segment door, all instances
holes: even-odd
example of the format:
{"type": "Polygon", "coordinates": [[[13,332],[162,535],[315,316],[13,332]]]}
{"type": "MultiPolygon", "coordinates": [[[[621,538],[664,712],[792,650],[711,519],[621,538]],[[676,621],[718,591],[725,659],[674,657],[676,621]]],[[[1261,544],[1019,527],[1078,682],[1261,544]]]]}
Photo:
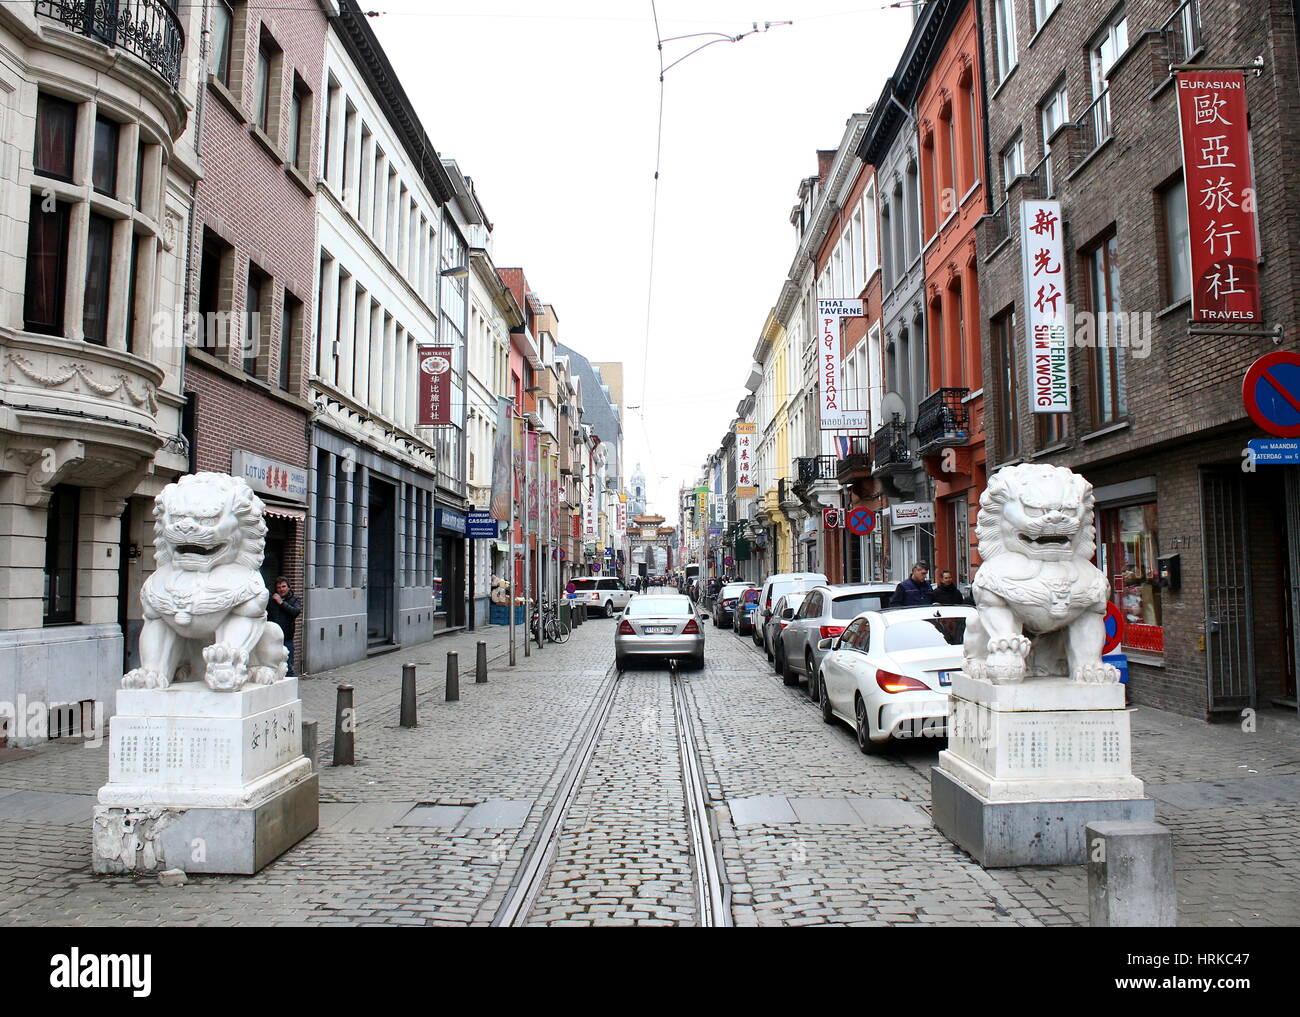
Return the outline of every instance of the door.
{"type": "Polygon", "coordinates": [[[1247,536],[1247,507],[1240,473],[1231,468],[1204,468],[1201,473],[1203,546],[1205,558],[1205,628],[1207,671],[1207,713],[1234,712],[1256,705],[1251,578],[1247,536]]]}
{"type": "Polygon", "coordinates": [[[1284,677],[1284,697],[1300,701],[1297,688],[1297,670],[1300,666],[1300,467],[1281,467],[1285,472],[1285,537],[1287,544],[1284,619],[1284,634],[1287,668],[1284,677]]]}
{"type": "Polygon", "coordinates": [[[372,646],[391,643],[393,639],[395,596],[395,513],[396,491],[394,486],[381,480],[372,473],[370,478],[366,534],[368,567],[367,608],[367,630],[368,644],[372,646]]]}

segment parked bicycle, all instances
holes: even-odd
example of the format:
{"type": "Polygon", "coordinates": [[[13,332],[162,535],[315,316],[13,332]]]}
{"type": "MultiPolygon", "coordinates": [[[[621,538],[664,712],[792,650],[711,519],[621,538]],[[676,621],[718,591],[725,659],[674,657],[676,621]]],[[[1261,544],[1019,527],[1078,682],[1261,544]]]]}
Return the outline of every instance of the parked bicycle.
{"type": "MultiPolygon", "coordinates": [[[[541,607],[541,631],[543,636],[548,642],[559,643],[566,642],[570,634],[570,626],[560,618],[557,610],[550,600],[543,600],[541,607]]],[[[535,608],[530,623],[530,631],[533,638],[538,638],[539,614],[535,608]]]]}

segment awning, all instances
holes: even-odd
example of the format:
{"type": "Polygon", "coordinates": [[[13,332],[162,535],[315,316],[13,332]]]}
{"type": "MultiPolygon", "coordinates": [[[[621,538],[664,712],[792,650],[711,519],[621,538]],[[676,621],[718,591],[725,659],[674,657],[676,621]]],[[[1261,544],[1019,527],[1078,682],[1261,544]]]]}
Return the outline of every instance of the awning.
{"type": "Polygon", "coordinates": [[[303,509],[264,502],[264,515],[279,518],[301,521],[305,521],[307,512],[303,509]]]}

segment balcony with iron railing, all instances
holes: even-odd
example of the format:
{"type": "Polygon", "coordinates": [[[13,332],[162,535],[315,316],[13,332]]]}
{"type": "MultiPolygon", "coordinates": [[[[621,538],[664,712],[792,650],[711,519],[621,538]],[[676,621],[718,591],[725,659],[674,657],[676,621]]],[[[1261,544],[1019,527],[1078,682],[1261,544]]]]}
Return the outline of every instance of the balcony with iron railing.
{"type": "Polygon", "coordinates": [[[964,401],[969,392],[968,388],[939,388],[919,404],[914,432],[918,440],[921,456],[944,447],[967,444],[970,437],[970,417],[969,408],[964,401]]]}
{"type": "Polygon", "coordinates": [[[1200,0],[1187,0],[1166,20],[1159,30],[1165,41],[1170,63],[1176,65],[1190,62],[1203,47],[1203,39],[1200,14],[1200,0]]]}
{"type": "Polygon", "coordinates": [[[847,454],[839,458],[836,468],[836,479],[842,483],[848,483],[871,475],[872,461],[869,438],[862,436],[849,437],[847,454]]]}
{"type": "Polygon", "coordinates": [[[829,481],[836,481],[836,457],[828,455],[810,457],[803,457],[796,459],[796,465],[798,477],[798,486],[809,486],[813,483],[820,480],[829,481]]]}
{"type": "Polygon", "coordinates": [[[910,471],[913,467],[913,459],[909,441],[907,421],[897,414],[893,414],[891,421],[882,424],[873,434],[871,444],[873,454],[874,476],[885,476],[904,471],[910,471]]]}
{"type": "Polygon", "coordinates": [[[35,13],[58,22],[86,37],[130,53],[146,63],[174,88],[178,86],[185,40],[180,21],[170,5],[161,0],[35,0],[35,13]]]}

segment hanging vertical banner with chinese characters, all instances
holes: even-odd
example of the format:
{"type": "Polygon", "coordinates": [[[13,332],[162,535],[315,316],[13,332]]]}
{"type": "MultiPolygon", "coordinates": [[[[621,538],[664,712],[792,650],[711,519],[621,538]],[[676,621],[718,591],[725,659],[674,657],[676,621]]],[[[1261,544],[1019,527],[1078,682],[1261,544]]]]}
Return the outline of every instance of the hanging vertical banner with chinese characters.
{"type": "Polygon", "coordinates": [[[756,497],[757,490],[753,474],[753,442],[756,431],[756,422],[738,422],[735,426],[735,451],[736,499],[742,500],[756,497]]]}
{"type": "Polygon", "coordinates": [[[697,486],[695,490],[696,496],[696,505],[695,528],[696,533],[702,536],[706,532],[709,509],[709,488],[705,486],[697,486]]]}
{"type": "Polygon", "coordinates": [[[1192,318],[1194,322],[1260,322],[1256,212],[1246,106],[1245,75],[1241,72],[1200,71],[1176,73],[1191,256],[1192,318]]]}
{"type": "Polygon", "coordinates": [[[1069,370],[1069,350],[1070,342],[1063,262],[1063,233],[1060,201],[1026,199],[1021,204],[1021,240],[1030,377],[1030,397],[1034,413],[1068,413],[1071,409],[1069,370]]]}
{"type": "MultiPolygon", "coordinates": [[[[845,317],[860,317],[865,315],[864,302],[859,299],[818,299],[818,355],[820,398],[820,430],[867,429],[866,410],[847,410],[845,398],[848,394],[842,389],[841,368],[841,319],[845,317]]],[[[853,399],[857,399],[858,393],[852,393],[853,399]]]]}
{"type": "Polygon", "coordinates": [[[448,347],[419,344],[418,349],[418,394],[419,416],[418,422],[420,426],[444,426],[452,423],[451,412],[452,348],[448,347]]]}

